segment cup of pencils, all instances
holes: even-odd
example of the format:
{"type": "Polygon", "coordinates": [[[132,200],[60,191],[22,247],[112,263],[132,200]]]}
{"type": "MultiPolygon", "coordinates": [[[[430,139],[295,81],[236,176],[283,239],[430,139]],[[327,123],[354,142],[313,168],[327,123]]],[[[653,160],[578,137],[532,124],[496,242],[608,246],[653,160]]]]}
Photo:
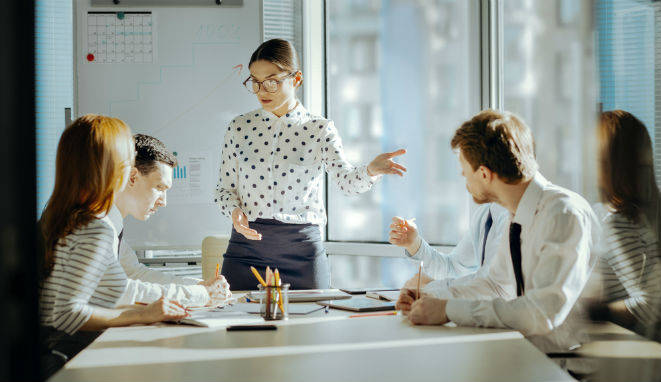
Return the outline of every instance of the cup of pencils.
{"type": "Polygon", "coordinates": [[[284,320],[288,319],[288,291],[291,284],[286,284],[276,285],[274,282],[265,286],[259,283],[258,287],[260,292],[260,315],[266,320],[284,320]]]}

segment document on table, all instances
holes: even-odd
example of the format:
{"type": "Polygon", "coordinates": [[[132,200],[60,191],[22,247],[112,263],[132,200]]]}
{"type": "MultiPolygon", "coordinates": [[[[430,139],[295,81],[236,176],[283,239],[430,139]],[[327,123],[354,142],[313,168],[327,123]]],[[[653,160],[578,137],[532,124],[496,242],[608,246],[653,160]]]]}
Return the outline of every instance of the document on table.
{"type": "MultiPolygon", "coordinates": [[[[322,309],[325,307],[312,303],[293,303],[288,305],[288,311],[289,315],[305,315],[322,309]]],[[[227,311],[244,312],[254,314],[259,314],[261,308],[260,304],[250,303],[238,303],[222,308],[227,311]]]]}
{"type": "Polygon", "coordinates": [[[264,322],[264,319],[260,316],[255,315],[240,311],[233,311],[222,308],[221,309],[201,310],[191,311],[190,316],[178,321],[178,323],[207,327],[225,327],[231,325],[251,324],[264,322]]]}
{"type": "Polygon", "coordinates": [[[400,293],[400,290],[396,290],[392,291],[382,291],[368,292],[366,293],[366,297],[367,297],[379,300],[392,301],[397,301],[399,297],[400,293]]]}

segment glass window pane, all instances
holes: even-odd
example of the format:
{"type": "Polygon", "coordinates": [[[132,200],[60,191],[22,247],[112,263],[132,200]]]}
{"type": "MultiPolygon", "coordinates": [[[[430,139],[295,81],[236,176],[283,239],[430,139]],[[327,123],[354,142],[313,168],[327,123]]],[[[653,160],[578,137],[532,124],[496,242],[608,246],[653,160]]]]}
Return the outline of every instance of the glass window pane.
{"type": "Polygon", "coordinates": [[[661,43],[661,38],[656,37],[659,26],[656,22],[661,19],[661,5],[657,2],[642,2],[634,0],[597,0],[595,7],[596,28],[598,35],[598,62],[600,86],[599,100],[604,111],[619,109],[625,110],[633,114],[645,124],[655,143],[655,167],[657,183],[661,178],[661,172],[659,148],[661,144],[660,134],[656,133],[660,124],[657,119],[661,114],[656,112],[661,109],[661,99],[655,97],[655,86],[661,74],[655,67],[661,58],[656,49],[661,43]]]}
{"type": "Polygon", "coordinates": [[[479,20],[476,2],[460,0],[452,1],[414,1],[410,0],[372,1],[333,0],[328,2],[327,48],[328,113],[340,132],[348,159],[355,165],[367,164],[378,154],[404,147],[409,152],[399,160],[409,169],[405,177],[386,176],[371,191],[356,197],[346,197],[331,181],[328,186],[329,240],[385,242],[388,237],[388,227],[393,216],[415,217],[424,237],[432,243],[455,244],[467,226],[469,200],[455,155],[450,148],[450,139],[459,124],[479,110],[479,20]]]}
{"type": "Polygon", "coordinates": [[[504,19],[503,35],[504,51],[504,109],[519,114],[533,131],[537,148],[536,152],[541,172],[550,181],[583,194],[590,200],[596,200],[594,141],[596,108],[596,91],[594,50],[592,24],[592,0],[549,0],[541,1],[519,0],[505,0],[503,9],[504,19]]]}
{"type": "Polygon", "coordinates": [[[72,108],[73,102],[73,17],[72,2],[65,0],[52,0],[50,1],[37,1],[35,5],[35,21],[36,33],[35,38],[36,50],[35,54],[36,66],[36,108],[37,170],[37,209],[39,217],[52,192],[55,176],[55,162],[57,145],[61,134],[65,127],[65,108],[72,108]]]}
{"type": "Polygon", "coordinates": [[[419,265],[409,259],[401,258],[369,256],[341,255],[331,255],[329,259],[331,271],[331,286],[335,288],[364,288],[368,287],[401,288],[408,279],[417,273],[419,265]]]}

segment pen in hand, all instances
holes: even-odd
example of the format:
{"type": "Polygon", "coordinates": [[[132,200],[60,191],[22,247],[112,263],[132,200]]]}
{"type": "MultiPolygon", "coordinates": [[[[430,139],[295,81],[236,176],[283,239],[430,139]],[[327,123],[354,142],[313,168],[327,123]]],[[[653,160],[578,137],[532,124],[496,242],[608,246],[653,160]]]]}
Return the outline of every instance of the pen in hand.
{"type": "Polygon", "coordinates": [[[420,298],[420,297],[421,277],[423,265],[423,261],[420,261],[419,268],[417,284],[416,295],[416,300],[420,298]]]}

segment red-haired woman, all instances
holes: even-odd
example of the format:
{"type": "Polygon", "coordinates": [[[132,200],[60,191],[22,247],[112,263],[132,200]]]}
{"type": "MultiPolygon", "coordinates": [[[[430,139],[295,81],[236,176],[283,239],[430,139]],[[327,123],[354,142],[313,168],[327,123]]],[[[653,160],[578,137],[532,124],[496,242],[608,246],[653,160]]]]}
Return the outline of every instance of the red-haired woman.
{"type": "MultiPolygon", "coordinates": [[[[57,150],[55,187],[40,221],[45,249],[40,295],[40,314],[48,355],[57,354],[67,360],[81,350],[104,328],[183,318],[187,313],[176,303],[161,299],[147,306],[115,306],[125,289],[127,278],[118,260],[118,233],[108,216],[117,193],[125,187],[134,159],[133,142],[130,129],[121,120],[98,115],[86,115],[77,119],[63,132],[57,150]]],[[[51,364],[45,366],[51,368],[59,366],[51,364]]]]}

